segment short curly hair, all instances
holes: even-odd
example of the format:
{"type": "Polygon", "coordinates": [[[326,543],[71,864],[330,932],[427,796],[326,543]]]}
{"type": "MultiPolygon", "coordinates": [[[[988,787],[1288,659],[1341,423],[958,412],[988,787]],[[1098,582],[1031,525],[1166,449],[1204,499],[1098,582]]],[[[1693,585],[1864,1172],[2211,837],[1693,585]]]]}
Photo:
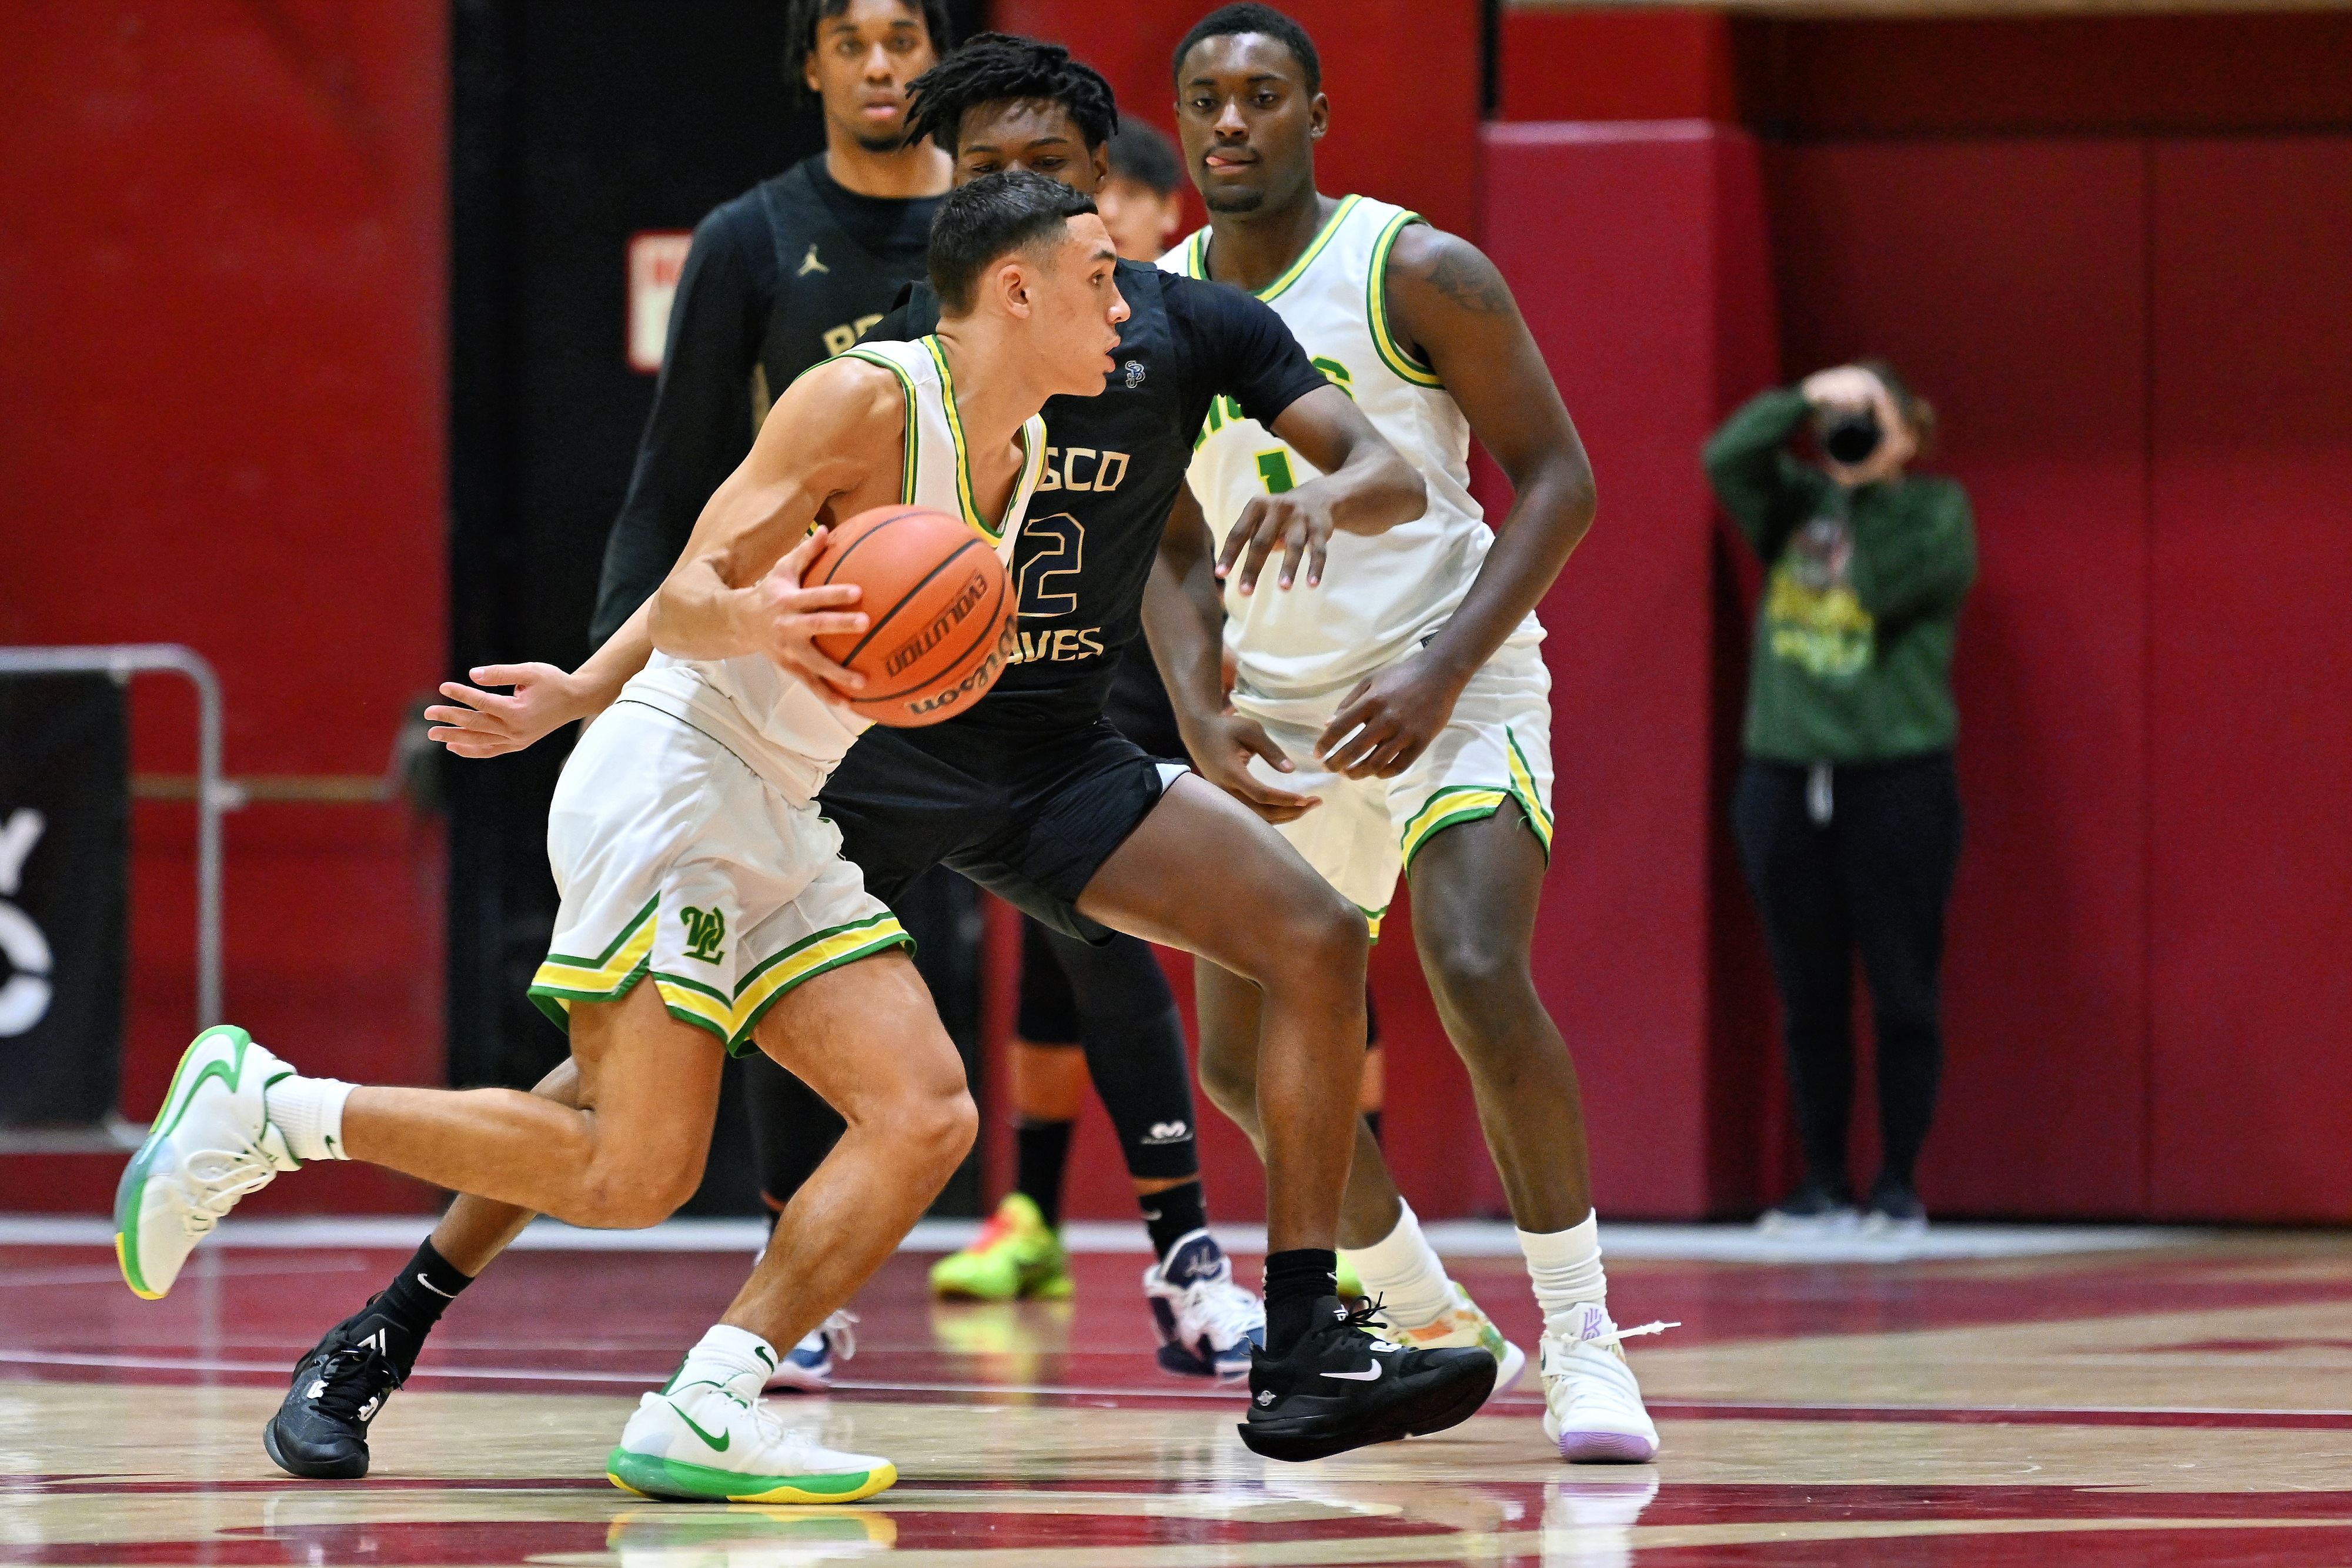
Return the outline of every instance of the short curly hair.
{"type": "Polygon", "coordinates": [[[1113,89],[1100,73],[1072,58],[1066,47],[1018,36],[988,32],[978,34],[908,85],[913,102],[906,131],[911,141],[927,136],[952,156],[957,150],[961,120],[969,110],[987,103],[1030,100],[1059,103],[1076,125],[1089,152],[1104,144],[1118,130],[1118,119],[1113,89]]]}
{"type": "MultiPolygon", "coordinates": [[[[783,72],[796,100],[804,101],[816,97],[805,85],[808,57],[815,52],[819,27],[824,20],[845,14],[851,0],[791,0],[786,15],[783,72]]],[[[947,0],[898,0],[903,8],[921,18],[935,54],[944,58],[953,46],[953,28],[947,0]]]]}
{"type": "Polygon", "coordinates": [[[1256,34],[1268,36],[1282,43],[1294,56],[1301,68],[1307,93],[1320,92],[1320,63],[1317,49],[1305,29],[1294,19],[1265,4],[1228,4],[1207,15],[1182,37],[1171,57],[1171,72],[1181,87],[1183,59],[1196,46],[1209,37],[1256,34]]]}

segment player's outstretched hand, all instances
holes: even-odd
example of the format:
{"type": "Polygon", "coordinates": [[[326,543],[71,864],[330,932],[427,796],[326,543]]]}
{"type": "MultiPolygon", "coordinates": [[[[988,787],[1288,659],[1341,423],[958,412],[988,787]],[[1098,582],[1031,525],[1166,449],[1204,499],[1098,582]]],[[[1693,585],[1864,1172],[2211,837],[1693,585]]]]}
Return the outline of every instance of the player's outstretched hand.
{"type": "Polygon", "coordinates": [[[1303,559],[1306,569],[1307,587],[1318,587],[1336,524],[1326,486],[1312,484],[1295,490],[1250,497],[1225,539],[1213,570],[1221,580],[1239,570],[1238,587],[1244,597],[1255,592],[1264,565],[1277,548],[1282,553],[1276,584],[1284,590],[1292,588],[1303,559]]]}
{"type": "Polygon", "coordinates": [[[1185,738],[1199,771],[1208,780],[1229,792],[1271,823],[1293,821],[1320,803],[1317,798],[1273,788],[1250,772],[1250,758],[1262,758],[1273,768],[1286,774],[1295,770],[1293,764],[1258,723],[1228,710],[1205,722],[1185,738]]]}
{"type": "Polygon", "coordinates": [[[1362,681],[1351,691],[1317,742],[1316,752],[1332,770],[1353,779],[1395,778],[1418,758],[1448,722],[1465,682],[1433,666],[1425,656],[1416,655],[1398,662],[1362,681]]]}
{"type": "Polygon", "coordinates": [[[783,668],[801,677],[822,697],[838,706],[842,697],[863,690],[865,677],[834,662],[815,647],[814,638],[825,635],[856,634],[867,629],[868,616],[853,609],[863,591],[852,582],[803,588],[802,578],[821,554],[830,530],[820,527],[783,557],[752,590],[749,610],[760,650],[783,668]]]}
{"type": "Polygon", "coordinates": [[[485,758],[523,749],[563,724],[590,715],[596,707],[574,676],[550,664],[478,666],[467,672],[475,685],[446,682],[438,689],[454,706],[427,706],[422,713],[430,725],[426,736],[462,758],[485,758]],[[512,687],[510,695],[482,689],[494,686],[512,687]]]}

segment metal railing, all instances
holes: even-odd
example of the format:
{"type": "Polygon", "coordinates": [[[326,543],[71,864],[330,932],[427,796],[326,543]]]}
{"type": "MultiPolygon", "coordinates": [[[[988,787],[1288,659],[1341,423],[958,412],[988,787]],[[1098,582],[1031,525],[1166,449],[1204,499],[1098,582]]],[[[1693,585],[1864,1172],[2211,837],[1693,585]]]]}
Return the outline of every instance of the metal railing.
{"type": "Polygon", "coordinates": [[[105,674],[124,685],[133,674],[177,673],[194,684],[199,698],[198,770],[194,796],[198,814],[196,894],[196,1027],[199,1031],[220,1021],[222,1014],[222,813],[242,804],[242,795],[226,783],[222,773],[223,713],[219,680],[209,662],[194,650],[180,644],[142,643],[79,646],[0,647],[0,675],[105,674]]]}

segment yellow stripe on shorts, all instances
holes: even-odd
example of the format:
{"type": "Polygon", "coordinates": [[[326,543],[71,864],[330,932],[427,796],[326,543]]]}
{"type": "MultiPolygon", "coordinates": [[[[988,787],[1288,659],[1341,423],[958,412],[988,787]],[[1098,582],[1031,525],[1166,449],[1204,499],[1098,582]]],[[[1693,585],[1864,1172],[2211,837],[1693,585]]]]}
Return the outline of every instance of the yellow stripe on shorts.
{"type": "Polygon", "coordinates": [[[1552,842],[1554,825],[1552,817],[1541,803],[1538,789],[1514,734],[1506,727],[1512,793],[1520,801],[1529,825],[1535,831],[1548,856],[1552,842]]]}
{"type": "Polygon", "coordinates": [[[528,991],[559,1023],[573,1000],[607,1000],[625,991],[648,961],[656,932],[656,896],[637,912],[601,956],[592,958],[551,953],[535,972],[528,991]]]}
{"type": "Polygon", "coordinates": [[[739,984],[732,998],[688,977],[656,971],[653,977],[668,1010],[680,1020],[706,1029],[739,1055],[748,1048],[751,1035],[766,1010],[791,989],[823,972],[892,946],[911,944],[912,939],[894,915],[885,913],[867,920],[818,933],[770,957],[739,984]]]}
{"type": "Polygon", "coordinates": [[[1454,786],[1435,791],[1403,829],[1401,842],[1402,859],[1408,871],[1420,848],[1437,831],[1454,823],[1493,815],[1512,794],[1506,789],[1488,787],[1454,786]]]}

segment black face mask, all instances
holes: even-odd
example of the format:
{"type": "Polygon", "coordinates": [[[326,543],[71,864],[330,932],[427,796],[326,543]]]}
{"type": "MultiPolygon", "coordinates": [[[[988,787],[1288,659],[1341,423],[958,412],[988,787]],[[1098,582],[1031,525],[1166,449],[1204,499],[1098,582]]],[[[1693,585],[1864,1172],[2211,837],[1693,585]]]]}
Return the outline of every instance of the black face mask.
{"type": "Polygon", "coordinates": [[[1853,466],[1864,463],[1878,448],[1883,439],[1883,431],[1873,412],[1864,410],[1839,414],[1820,429],[1820,443],[1824,452],[1842,465],[1853,466]]]}

